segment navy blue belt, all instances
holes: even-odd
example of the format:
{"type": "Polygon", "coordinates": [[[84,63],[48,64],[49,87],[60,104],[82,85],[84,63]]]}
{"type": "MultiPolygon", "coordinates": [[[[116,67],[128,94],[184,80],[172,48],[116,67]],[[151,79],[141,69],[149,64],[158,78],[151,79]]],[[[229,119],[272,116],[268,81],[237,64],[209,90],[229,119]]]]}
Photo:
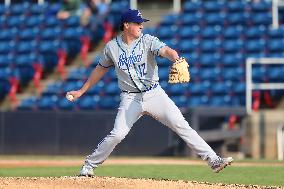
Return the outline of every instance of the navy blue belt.
{"type": "Polygon", "coordinates": [[[159,84],[157,83],[151,86],[147,89],[142,91],[133,91],[135,92],[131,91],[128,91],[122,90],[122,92],[131,93],[141,93],[149,91],[156,88],[159,84]]]}

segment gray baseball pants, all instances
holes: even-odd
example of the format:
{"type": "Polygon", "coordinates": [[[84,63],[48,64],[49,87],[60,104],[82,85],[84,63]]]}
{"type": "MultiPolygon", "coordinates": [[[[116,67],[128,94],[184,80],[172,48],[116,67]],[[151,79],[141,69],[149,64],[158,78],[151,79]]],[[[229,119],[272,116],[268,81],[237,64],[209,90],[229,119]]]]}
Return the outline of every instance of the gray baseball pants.
{"type": "Polygon", "coordinates": [[[147,92],[141,93],[121,93],[121,100],[117,115],[115,121],[113,130],[102,140],[94,151],[91,155],[87,156],[85,164],[92,166],[94,168],[103,163],[111,153],[117,144],[123,140],[130,130],[135,122],[145,113],[149,114],[156,119],[171,129],[181,137],[192,150],[204,160],[208,160],[208,158],[212,160],[216,159],[218,157],[209,145],[198,135],[196,131],[191,128],[176,105],[174,103],[160,86],[147,92]]]}

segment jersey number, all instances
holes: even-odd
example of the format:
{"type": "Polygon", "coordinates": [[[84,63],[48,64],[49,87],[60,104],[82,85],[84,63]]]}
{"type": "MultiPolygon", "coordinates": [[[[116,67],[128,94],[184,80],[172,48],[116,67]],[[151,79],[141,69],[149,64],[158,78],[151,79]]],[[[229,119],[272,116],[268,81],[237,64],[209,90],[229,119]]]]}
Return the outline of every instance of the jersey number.
{"type": "Polygon", "coordinates": [[[147,74],[146,65],[144,62],[143,64],[139,65],[138,64],[138,69],[140,77],[142,77],[146,75],[147,74]]]}

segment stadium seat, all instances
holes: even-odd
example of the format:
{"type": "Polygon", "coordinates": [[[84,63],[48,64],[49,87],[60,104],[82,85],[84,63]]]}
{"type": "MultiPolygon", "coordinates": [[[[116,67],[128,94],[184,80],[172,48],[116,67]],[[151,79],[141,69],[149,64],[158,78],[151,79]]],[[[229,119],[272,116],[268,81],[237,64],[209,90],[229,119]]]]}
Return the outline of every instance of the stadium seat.
{"type": "Polygon", "coordinates": [[[55,110],[57,106],[58,96],[54,95],[50,96],[44,96],[38,99],[37,104],[37,108],[41,110],[55,110]]]}
{"type": "Polygon", "coordinates": [[[218,13],[211,13],[203,15],[204,21],[204,22],[207,26],[216,25],[223,26],[225,23],[225,16],[227,16],[223,13],[222,12],[218,13]]]}
{"type": "Polygon", "coordinates": [[[161,21],[160,24],[160,26],[166,26],[170,27],[176,24],[179,20],[180,19],[179,14],[169,14],[165,16],[164,16],[161,21]]]}
{"type": "Polygon", "coordinates": [[[203,52],[218,52],[220,50],[222,42],[220,39],[211,40],[205,39],[207,40],[203,40],[200,46],[200,50],[203,52]]]}
{"type": "Polygon", "coordinates": [[[251,27],[246,30],[245,35],[246,33],[246,38],[249,39],[261,39],[259,38],[265,39],[266,35],[266,31],[267,31],[265,26],[261,25],[259,25],[257,26],[251,27]]]}
{"type": "Polygon", "coordinates": [[[236,67],[240,66],[244,64],[244,59],[245,61],[243,53],[227,53],[223,55],[222,60],[223,65],[227,67],[236,67]]]}
{"type": "Polygon", "coordinates": [[[200,13],[185,13],[181,15],[180,20],[180,24],[183,26],[189,26],[196,25],[200,25],[201,23],[202,14],[200,13]]]}
{"type": "Polygon", "coordinates": [[[281,26],[277,29],[272,29],[274,28],[268,29],[268,35],[269,39],[283,39],[284,37],[284,26],[281,26]]]}
{"type": "Polygon", "coordinates": [[[69,101],[64,97],[60,98],[59,98],[57,102],[57,108],[61,110],[74,110],[76,107],[75,103],[69,101]]]}
{"type": "Polygon", "coordinates": [[[190,13],[196,12],[202,10],[202,1],[198,1],[194,2],[190,1],[185,1],[184,5],[183,6],[183,10],[186,14],[187,12],[190,13]]]}
{"type": "Polygon", "coordinates": [[[170,84],[167,88],[167,90],[170,95],[185,95],[186,92],[190,86],[188,83],[183,83],[185,84],[170,84]]]}
{"type": "Polygon", "coordinates": [[[228,26],[230,27],[226,27],[223,31],[223,37],[226,39],[241,39],[243,37],[244,33],[244,27],[242,26],[228,26]]]}
{"type": "Polygon", "coordinates": [[[258,2],[251,2],[251,6],[250,7],[252,12],[265,13],[269,12],[272,6],[271,1],[260,1],[258,2]]]}
{"type": "Polygon", "coordinates": [[[21,101],[20,105],[16,108],[19,110],[32,110],[36,109],[37,105],[37,98],[35,96],[31,96],[33,97],[30,97],[21,101]]]}
{"type": "Polygon", "coordinates": [[[237,25],[241,25],[246,26],[248,23],[249,18],[249,14],[245,12],[241,12],[239,13],[227,13],[226,17],[226,21],[228,25],[234,26],[237,25]]]}
{"type": "Polygon", "coordinates": [[[244,1],[228,1],[227,3],[227,7],[226,7],[228,12],[245,12],[247,5],[246,7],[246,2],[244,1]]]}
{"type": "Polygon", "coordinates": [[[197,25],[194,25],[190,26],[184,26],[180,28],[179,27],[178,33],[178,37],[182,39],[190,39],[199,37],[200,33],[200,27],[197,25]]]}
{"type": "Polygon", "coordinates": [[[200,62],[201,66],[212,66],[210,67],[214,66],[222,64],[221,63],[221,55],[218,53],[207,53],[205,54],[204,52],[200,58],[200,62]]]}
{"type": "Polygon", "coordinates": [[[162,40],[166,39],[170,39],[174,38],[177,32],[177,27],[175,26],[167,27],[169,26],[162,26],[157,29],[157,33],[158,37],[162,40]]]}
{"type": "Polygon", "coordinates": [[[246,51],[246,52],[251,53],[255,52],[259,53],[264,52],[266,44],[266,41],[261,39],[257,39],[255,40],[250,40],[246,41],[245,47],[246,51]]]}
{"type": "Polygon", "coordinates": [[[229,40],[230,39],[226,40],[223,43],[223,51],[226,53],[237,53],[243,51],[244,47],[244,41],[240,39],[231,39],[229,40]]]}
{"type": "Polygon", "coordinates": [[[209,27],[209,26],[205,28],[201,31],[201,37],[204,39],[215,39],[219,37],[220,37],[222,28],[221,26],[215,26],[209,27]]]}
{"type": "Polygon", "coordinates": [[[169,68],[167,67],[161,67],[163,66],[159,67],[158,71],[159,75],[160,81],[164,81],[168,80],[169,68]]]}
{"type": "Polygon", "coordinates": [[[224,9],[225,5],[225,2],[223,1],[205,1],[203,4],[204,11],[207,12],[220,12],[224,9]]]}
{"type": "Polygon", "coordinates": [[[191,53],[193,51],[197,50],[199,48],[200,42],[198,39],[194,39],[192,40],[181,40],[179,41],[177,47],[178,45],[178,49],[180,53],[191,53]]]}
{"type": "Polygon", "coordinates": [[[62,89],[63,83],[62,81],[55,81],[57,82],[50,83],[43,92],[42,96],[43,94],[43,96],[52,95],[58,95],[62,93],[62,89]]]}

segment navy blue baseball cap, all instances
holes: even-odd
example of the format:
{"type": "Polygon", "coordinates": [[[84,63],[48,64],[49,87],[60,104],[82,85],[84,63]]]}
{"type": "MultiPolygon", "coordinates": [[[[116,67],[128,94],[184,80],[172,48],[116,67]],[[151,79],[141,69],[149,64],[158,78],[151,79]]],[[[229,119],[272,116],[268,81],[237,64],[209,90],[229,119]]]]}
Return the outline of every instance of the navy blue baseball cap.
{"type": "Polygon", "coordinates": [[[140,23],[150,21],[147,19],[142,18],[142,15],[139,10],[133,9],[129,9],[129,10],[123,13],[121,17],[121,24],[125,23],[126,22],[140,23]]]}

